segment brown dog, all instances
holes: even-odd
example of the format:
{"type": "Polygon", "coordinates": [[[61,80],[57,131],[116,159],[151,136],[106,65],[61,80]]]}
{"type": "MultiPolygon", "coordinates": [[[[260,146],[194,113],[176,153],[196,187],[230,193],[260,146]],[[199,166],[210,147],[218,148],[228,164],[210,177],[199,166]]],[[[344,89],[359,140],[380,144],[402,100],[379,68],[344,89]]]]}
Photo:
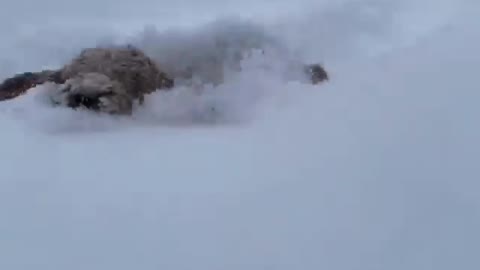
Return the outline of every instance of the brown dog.
{"type": "MultiPolygon", "coordinates": [[[[132,114],[132,103],[136,100],[143,104],[144,95],[160,90],[170,89],[174,87],[174,78],[170,78],[166,73],[162,72],[152,59],[136,47],[127,46],[100,48],[91,48],[85,49],[69,63],[58,70],[47,70],[39,72],[30,72],[19,74],[5,80],[0,86],[0,101],[11,99],[23,94],[31,88],[46,82],[52,82],[60,86],[50,93],[51,100],[56,104],[73,108],[83,107],[91,110],[114,114],[132,114]]],[[[320,65],[305,65],[304,71],[314,85],[329,79],[327,73],[320,65]]]]}

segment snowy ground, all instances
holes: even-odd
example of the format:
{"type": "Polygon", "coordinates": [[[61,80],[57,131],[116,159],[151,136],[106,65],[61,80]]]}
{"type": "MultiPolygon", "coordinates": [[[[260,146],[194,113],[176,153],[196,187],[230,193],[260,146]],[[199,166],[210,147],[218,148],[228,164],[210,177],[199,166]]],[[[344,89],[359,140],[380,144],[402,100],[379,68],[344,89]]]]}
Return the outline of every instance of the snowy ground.
{"type": "Polygon", "coordinates": [[[0,61],[0,78],[4,78],[15,72],[59,65],[83,46],[116,40],[146,38],[150,45],[171,53],[184,45],[170,30],[190,35],[189,45],[207,50],[202,42],[217,31],[230,27],[225,22],[208,24],[219,18],[244,26],[243,19],[260,24],[308,62],[322,61],[330,71],[332,80],[320,88],[294,82],[284,83],[276,72],[261,73],[255,66],[266,61],[276,67],[275,59],[252,59],[245,71],[225,82],[217,96],[192,101],[188,95],[152,97],[133,120],[115,119],[46,106],[40,91],[0,105],[1,140],[0,215],[0,269],[17,270],[197,269],[213,270],[316,269],[341,270],[424,270],[479,269],[480,213],[478,158],[480,129],[477,125],[479,91],[480,4],[466,0],[398,0],[290,1],[201,1],[188,0],[175,2],[140,0],[130,3],[106,0],[91,2],[107,11],[96,12],[90,7],[58,0],[26,1],[4,4],[0,11],[2,39],[0,61]],[[204,124],[185,115],[213,100],[225,106],[224,122],[204,124]],[[160,34],[153,37],[141,31],[145,25],[156,25],[160,34]]]}

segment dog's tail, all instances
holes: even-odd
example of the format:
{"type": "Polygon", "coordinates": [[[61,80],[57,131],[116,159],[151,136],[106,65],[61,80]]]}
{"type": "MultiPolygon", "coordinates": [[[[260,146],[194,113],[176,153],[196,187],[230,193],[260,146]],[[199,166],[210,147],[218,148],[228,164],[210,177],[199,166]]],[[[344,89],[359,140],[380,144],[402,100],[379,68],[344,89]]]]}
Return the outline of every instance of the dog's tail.
{"type": "Polygon", "coordinates": [[[5,79],[0,85],[0,101],[10,100],[19,96],[25,93],[30,89],[36,86],[44,83],[49,81],[57,83],[63,83],[63,80],[59,71],[55,70],[44,70],[39,72],[28,72],[17,74],[12,77],[5,79]]]}

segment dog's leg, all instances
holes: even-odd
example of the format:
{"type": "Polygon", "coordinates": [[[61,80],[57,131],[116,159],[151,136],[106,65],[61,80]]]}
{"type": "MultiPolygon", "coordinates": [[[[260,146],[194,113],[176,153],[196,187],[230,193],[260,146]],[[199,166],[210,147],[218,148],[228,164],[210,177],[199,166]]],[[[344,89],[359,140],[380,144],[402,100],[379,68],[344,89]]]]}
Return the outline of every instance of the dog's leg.
{"type": "Polygon", "coordinates": [[[0,101],[10,100],[19,96],[25,93],[30,89],[38,85],[40,85],[48,81],[56,83],[62,83],[63,81],[61,77],[60,72],[51,70],[46,70],[38,72],[28,72],[17,74],[12,77],[5,79],[0,85],[0,101]]]}

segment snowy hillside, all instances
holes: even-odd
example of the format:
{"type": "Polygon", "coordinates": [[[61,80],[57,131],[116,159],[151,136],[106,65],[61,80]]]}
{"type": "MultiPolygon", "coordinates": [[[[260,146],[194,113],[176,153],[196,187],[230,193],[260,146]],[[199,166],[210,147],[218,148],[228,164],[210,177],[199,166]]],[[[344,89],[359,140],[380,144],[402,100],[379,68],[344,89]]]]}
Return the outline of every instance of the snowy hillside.
{"type": "Polygon", "coordinates": [[[286,59],[265,56],[248,59],[241,74],[235,74],[210,95],[194,98],[184,86],[171,95],[154,94],[132,119],[120,119],[47,106],[41,87],[18,99],[0,104],[0,269],[17,270],[181,270],[426,270],[479,269],[480,211],[478,162],[480,130],[477,125],[479,93],[480,3],[470,0],[364,0],[234,1],[204,0],[163,1],[143,0],[122,3],[109,0],[70,2],[57,0],[31,1],[4,2],[0,11],[2,39],[0,61],[0,80],[14,73],[59,66],[85,46],[114,42],[138,42],[159,58],[178,54],[184,48],[195,48],[194,54],[214,53],[208,42],[212,36],[260,39],[273,35],[281,45],[306,62],[322,62],[330,72],[331,82],[320,87],[284,80],[279,69],[286,59]],[[203,109],[213,103],[222,108],[222,121],[210,122],[203,109]]]}

